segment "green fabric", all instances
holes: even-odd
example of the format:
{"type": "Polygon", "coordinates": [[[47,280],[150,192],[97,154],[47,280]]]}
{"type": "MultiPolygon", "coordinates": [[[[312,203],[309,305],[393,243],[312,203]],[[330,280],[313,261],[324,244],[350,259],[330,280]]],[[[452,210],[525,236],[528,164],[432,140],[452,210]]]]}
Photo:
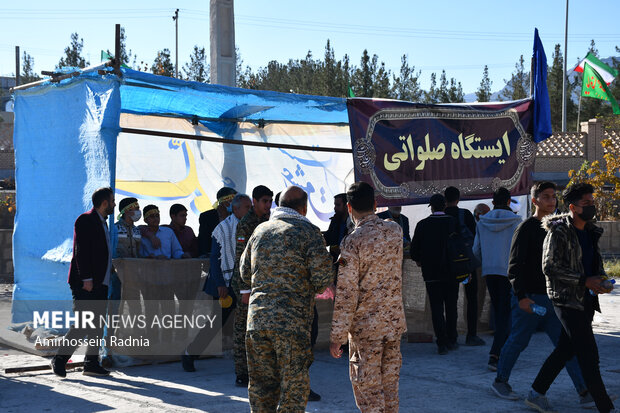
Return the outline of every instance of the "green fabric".
{"type": "Polygon", "coordinates": [[[597,71],[592,68],[588,63],[585,63],[582,84],[581,96],[594,98],[609,101],[612,106],[614,114],[620,114],[620,108],[617,102],[611,93],[611,91],[597,71]]]}

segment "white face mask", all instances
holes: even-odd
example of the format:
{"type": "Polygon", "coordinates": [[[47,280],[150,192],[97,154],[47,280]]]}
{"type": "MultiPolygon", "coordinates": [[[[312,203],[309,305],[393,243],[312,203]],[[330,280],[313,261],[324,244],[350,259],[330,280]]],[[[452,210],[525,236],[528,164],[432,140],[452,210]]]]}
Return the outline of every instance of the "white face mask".
{"type": "Polygon", "coordinates": [[[133,211],[130,217],[133,222],[137,222],[142,216],[141,212],[140,210],[137,210],[133,211]]]}

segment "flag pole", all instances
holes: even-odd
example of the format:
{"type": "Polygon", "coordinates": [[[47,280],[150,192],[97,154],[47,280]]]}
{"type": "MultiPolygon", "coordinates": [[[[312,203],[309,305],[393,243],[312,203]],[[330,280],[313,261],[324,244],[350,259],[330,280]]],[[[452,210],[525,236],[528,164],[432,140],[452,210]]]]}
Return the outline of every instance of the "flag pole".
{"type": "Polygon", "coordinates": [[[564,47],[564,68],[563,72],[562,93],[562,132],[566,132],[567,110],[567,62],[568,58],[567,53],[567,41],[568,23],[569,1],[570,0],[566,0],[566,7],[565,30],[565,34],[564,38],[565,42],[564,47]]]}
{"type": "Polygon", "coordinates": [[[578,108],[577,125],[577,131],[579,134],[580,130],[580,112],[581,102],[582,96],[580,92],[578,108]]]}

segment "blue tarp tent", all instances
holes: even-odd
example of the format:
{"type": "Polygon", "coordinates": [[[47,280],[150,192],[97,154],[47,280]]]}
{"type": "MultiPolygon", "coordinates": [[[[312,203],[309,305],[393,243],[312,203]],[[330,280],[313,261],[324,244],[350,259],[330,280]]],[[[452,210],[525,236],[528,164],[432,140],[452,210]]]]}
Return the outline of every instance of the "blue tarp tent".
{"type": "Polygon", "coordinates": [[[15,92],[15,124],[14,141],[16,162],[17,205],[13,249],[15,273],[12,322],[16,323],[32,320],[32,310],[44,305],[39,300],[71,300],[70,291],[66,282],[72,250],[73,224],[78,215],[91,208],[91,194],[98,187],[114,185],[120,180],[117,171],[123,171],[125,189],[116,195],[140,195],[140,186],[150,174],[160,175],[156,195],[149,186],[141,198],[154,202],[184,202],[197,214],[210,207],[211,202],[196,202],[212,199],[218,187],[232,183],[240,191],[251,191],[252,186],[269,176],[275,192],[290,184],[297,184],[303,176],[305,188],[313,193],[315,218],[324,221],[328,218],[334,193],[342,192],[345,172],[353,167],[348,153],[330,154],[328,158],[304,155],[303,150],[268,148],[256,148],[264,152],[243,152],[243,147],[231,145],[237,152],[226,153],[226,144],[210,141],[211,147],[192,146],[191,134],[198,140],[211,137],[262,142],[276,141],[282,143],[350,149],[345,99],[249,90],[185,81],[124,69],[121,77],[94,69],[57,83],[50,82],[15,92]],[[143,129],[181,131],[188,139],[166,139],[123,134],[122,117],[128,117],[125,126],[143,125],[143,129]],[[174,174],[177,168],[182,176],[196,175],[197,188],[184,190],[182,179],[166,179],[165,173],[174,174]],[[148,172],[134,166],[141,162],[150,165],[162,163],[148,172]],[[283,167],[276,165],[275,154],[292,163],[283,167]],[[230,154],[242,164],[224,166],[230,154]],[[162,128],[153,126],[157,119],[172,121],[162,128]],[[243,163],[255,164],[265,175],[253,171],[243,163]],[[180,167],[165,162],[179,156],[180,167]],[[313,168],[322,181],[309,179],[313,168]],[[160,193],[167,190],[162,184],[170,184],[170,194],[160,193]],[[340,165],[343,171],[333,172],[334,165],[340,165]],[[292,131],[291,125],[307,127],[292,131]],[[278,128],[264,127],[278,124],[278,128]]]}

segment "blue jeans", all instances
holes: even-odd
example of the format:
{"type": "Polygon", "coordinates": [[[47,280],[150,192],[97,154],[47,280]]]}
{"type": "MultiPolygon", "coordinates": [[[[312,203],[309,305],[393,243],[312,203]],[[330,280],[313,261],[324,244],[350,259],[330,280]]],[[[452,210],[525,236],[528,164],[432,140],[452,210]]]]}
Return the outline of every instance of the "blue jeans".
{"type": "MultiPolygon", "coordinates": [[[[527,347],[531,337],[539,327],[544,330],[550,339],[554,347],[557,346],[563,328],[555,312],[552,303],[546,294],[528,294],[527,297],[531,299],[537,304],[547,309],[547,313],[543,316],[527,313],[519,308],[517,297],[511,293],[512,319],[512,325],[511,332],[501,351],[500,359],[498,363],[497,380],[505,382],[509,380],[510,374],[521,352],[527,347]]],[[[587,389],[576,359],[573,357],[570,361],[566,363],[566,369],[578,393],[583,394],[587,389]]]]}

